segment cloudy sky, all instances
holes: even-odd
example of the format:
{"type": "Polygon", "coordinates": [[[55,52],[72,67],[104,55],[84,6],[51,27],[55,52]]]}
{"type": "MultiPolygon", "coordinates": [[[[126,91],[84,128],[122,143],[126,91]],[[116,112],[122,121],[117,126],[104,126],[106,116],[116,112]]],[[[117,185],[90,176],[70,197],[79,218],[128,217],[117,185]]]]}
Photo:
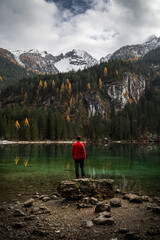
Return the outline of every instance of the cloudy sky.
{"type": "Polygon", "coordinates": [[[54,55],[66,52],[73,49],[81,49],[85,50],[93,56],[98,59],[110,53],[125,45],[140,43],[143,43],[150,35],[154,34],[158,37],[160,37],[160,0],[0,0],[0,47],[11,50],[15,50],[19,49],[24,50],[29,50],[35,48],[41,51],[46,50],[54,55]]]}

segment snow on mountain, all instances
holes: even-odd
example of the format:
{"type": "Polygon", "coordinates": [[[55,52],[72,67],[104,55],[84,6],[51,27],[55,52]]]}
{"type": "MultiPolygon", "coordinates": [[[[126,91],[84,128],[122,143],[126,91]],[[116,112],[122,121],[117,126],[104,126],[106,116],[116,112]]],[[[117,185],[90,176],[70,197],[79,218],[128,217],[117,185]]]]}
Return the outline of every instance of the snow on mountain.
{"type": "Polygon", "coordinates": [[[98,61],[95,59],[89,54],[85,51],[81,50],[75,50],[75,49],[71,51],[66,53],[67,54],[63,55],[62,56],[61,60],[60,60],[55,63],[55,67],[61,72],[75,71],[82,70],[85,68],[87,68],[95,65],[98,64],[98,61]]]}
{"type": "Polygon", "coordinates": [[[103,57],[100,59],[100,63],[104,62],[108,62],[112,55],[113,54],[109,54],[105,57],[103,57]]]}
{"type": "MultiPolygon", "coordinates": [[[[135,61],[142,57],[150,51],[160,46],[160,38],[158,38],[154,35],[151,35],[144,44],[130,45],[125,46],[116,51],[111,55],[110,59],[118,59],[129,60],[133,60],[135,61]]],[[[106,57],[100,60],[101,61],[106,58],[106,60],[108,59],[107,56],[106,57]]]]}
{"type": "Polygon", "coordinates": [[[59,56],[54,56],[46,51],[41,52],[36,49],[32,49],[28,51],[27,52],[19,50],[15,51],[12,52],[17,63],[21,65],[22,66],[37,72],[38,73],[52,73],[74,71],[82,70],[86,68],[90,67],[96,64],[98,64],[98,61],[85,51],[81,50],[75,50],[75,49],[66,53],[65,55],[63,54],[57,55],[59,56]]]}

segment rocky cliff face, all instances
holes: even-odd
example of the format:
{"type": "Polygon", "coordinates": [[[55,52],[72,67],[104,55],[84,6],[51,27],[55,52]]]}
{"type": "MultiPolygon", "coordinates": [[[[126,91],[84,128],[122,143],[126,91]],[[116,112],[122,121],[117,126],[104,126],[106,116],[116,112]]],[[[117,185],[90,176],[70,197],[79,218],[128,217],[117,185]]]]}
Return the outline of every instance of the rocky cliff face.
{"type": "Polygon", "coordinates": [[[128,73],[126,72],[121,83],[115,84],[107,84],[106,87],[106,92],[110,100],[110,102],[113,102],[115,106],[115,110],[117,110],[117,111],[123,108],[128,102],[130,103],[135,102],[137,103],[142,93],[144,93],[145,87],[145,79],[141,76],[136,75],[128,72],[128,73]]]}
{"type": "Polygon", "coordinates": [[[103,87],[106,93],[106,100],[102,102],[102,99],[97,93],[92,91],[90,92],[85,93],[83,96],[84,103],[88,111],[89,116],[94,116],[94,115],[99,113],[101,114],[108,113],[108,115],[110,115],[112,102],[113,103],[115,107],[115,111],[120,111],[118,110],[123,109],[126,104],[129,103],[135,102],[136,103],[139,101],[140,97],[144,92],[145,88],[145,78],[140,75],[141,76],[128,72],[126,72],[123,77],[123,79],[121,82],[103,83],[103,87]]]}

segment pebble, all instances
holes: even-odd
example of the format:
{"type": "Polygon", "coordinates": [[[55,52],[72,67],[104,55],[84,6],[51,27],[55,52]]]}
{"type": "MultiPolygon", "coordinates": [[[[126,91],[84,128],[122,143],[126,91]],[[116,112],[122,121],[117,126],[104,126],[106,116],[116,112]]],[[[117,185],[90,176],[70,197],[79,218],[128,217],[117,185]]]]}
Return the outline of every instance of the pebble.
{"type": "Polygon", "coordinates": [[[93,205],[96,205],[98,203],[98,199],[97,199],[93,197],[92,196],[89,200],[89,203],[93,205]]]}
{"type": "Polygon", "coordinates": [[[56,195],[52,195],[51,198],[53,200],[58,200],[60,198],[56,195]]]}
{"type": "Polygon", "coordinates": [[[101,216],[97,217],[92,221],[97,225],[112,225],[114,222],[113,218],[108,218],[101,216]]]}
{"type": "Polygon", "coordinates": [[[102,212],[97,215],[100,216],[107,218],[111,217],[111,213],[106,211],[102,212]]]}
{"type": "Polygon", "coordinates": [[[34,199],[32,198],[24,202],[23,206],[25,207],[29,207],[33,206],[34,199]]]}
{"type": "Polygon", "coordinates": [[[37,218],[33,215],[29,215],[31,216],[25,216],[24,220],[27,221],[35,220],[37,218]]]}
{"type": "Polygon", "coordinates": [[[160,207],[158,206],[152,208],[152,212],[157,213],[155,214],[160,214],[160,207]]]}
{"type": "Polygon", "coordinates": [[[23,212],[19,209],[15,209],[13,213],[13,216],[16,217],[21,216],[25,216],[25,213],[23,212]]]}
{"type": "Polygon", "coordinates": [[[85,221],[84,223],[84,227],[87,228],[91,228],[93,226],[93,222],[91,221],[85,221]]]}
{"type": "Polygon", "coordinates": [[[142,201],[147,202],[149,201],[149,196],[142,196],[142,201]]]}
{"type": "Polygon", "coordinates": [[[122,233],[123,234],[128,232],[130,231],[126,228],[120,228],[118,231],[118,233],[122,233]]]}
{"type": "Polygon", "coordinates": [[[134,232],[128,232],[127,234],[126,232],[125,238],[131,240],[140,240],[140,236],[138,235],[134,232]]]}
{"type": "Polygon", "coordinates": [[[49,197],[48,197],[41,198],[43,199],[41,200],[45,202],[50,200],[50,198],[49,197]]]}
{"type": "Polygon", "coordinates": [[[111,200],[110,201],[110,206],[113,207],[121,207],[122,203],[120,199],[119,198],[115,198],[111,200]]]}
{"type": "Polygon", "coordinates": [[[17,229],[22,228],[26,226],[26,224],[22,222],[16,222],[18,223],[14,223],[12,226],[12,227],[17,229]]]}
{"type": "Polygon", "coordinates": [[[95,212],[98,213],[106,211],[110,212],[110,206],[108,204],[101,202],[102,203],[98,203],[95,209],[95,212]]]}

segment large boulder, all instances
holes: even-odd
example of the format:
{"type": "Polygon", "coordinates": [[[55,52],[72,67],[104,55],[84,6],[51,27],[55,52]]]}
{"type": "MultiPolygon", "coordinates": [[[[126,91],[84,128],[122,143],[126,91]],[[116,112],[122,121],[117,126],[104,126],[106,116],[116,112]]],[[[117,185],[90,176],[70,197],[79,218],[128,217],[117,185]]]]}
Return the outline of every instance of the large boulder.
{"type": "Polygon", "coordinates": [[[81,199],[87,197],[95,197],[99,199],[104,199],[115,196],[114,195],[114,181],[110,179],[103,179],[97,180],[85,178],[86,179],[76,179],[63,181],[59,184],[58,191],[63,198],[70,199],[81,199]]]}

